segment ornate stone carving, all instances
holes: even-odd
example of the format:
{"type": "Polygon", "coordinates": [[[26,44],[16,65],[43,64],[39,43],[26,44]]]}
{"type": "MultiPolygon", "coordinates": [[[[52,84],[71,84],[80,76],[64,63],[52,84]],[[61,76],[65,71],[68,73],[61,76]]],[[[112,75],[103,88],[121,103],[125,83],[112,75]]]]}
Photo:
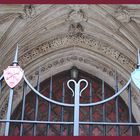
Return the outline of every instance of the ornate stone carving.
{"type": "Polygon", "coordinates": [[[120,6],[115,12],[115,16],[119,21],[124,22],[129,22],[130,21],[130,17],[129,12],[127,8],[127,7],[120,6]]]}
{"type": "MultiPolygon", "coordinates": [[[[40,66],[40,72],[41,72],[40,74],[46,73],[57,67],[61,66],[68,63],[69,62],[78,62],[88,65],[95,67],[97,70],[102,71],[102,72],[107,74],[110,77],[114,79],[115,79],[115,69],[111,68],[110,67],[106,65],[101,62],[98,62],[92,58],[93,59],[85,58],[81,57],[83,56],[72,55],[68,55],[70,56],[59,58],[47,63],[48,64],[42,64],[44,65],[40,66]]],[[[29,80],[33,81],[37,78],[38,72],[38,70],[37,70],[33,72],[32,73],[32,74],[28,76],[29,80]]],[[[118,74],[119,80],[118,80],[120,85],[123,86],[126,82],[126,80],[124,79],[122,75],[118,74]]]]}
{"type": "Polygon", "coordinates": [[[79,23],[74,23],[70,25],[69,28],[69,32],[70,34],[74,34],[77,33],[75,34],[80,33],[84,31],[83,26],[79,23]]]}
{"type": "Polygon", "coordinates": [[[82,9],[74,9],[70,11],[68,15],[68,19],[66,19],[75,23],[78,23],[83,21],[87,21],[88,19],[85,13],[82,9]]]}
{"type": "Polygon", "coordinates": [[[36,15],[36,11],[34,6],[32,5],[25,5],[24,10],[24,11],[21,15],[20,14],[21,18],[25,19],[29,19],[35,16],[36,15]]]}
{"type": "Polygon", "coordinates": [[[123,65],[129,69],[131,71],[135,68],[136,64],[133,61],[118,50],[106,43],[99,40],[88,35],[82,34],[76,34],[72,35],[68,34],[70,35],[63,35],[55,38],[33,49],[27,52],[19,58],[20,62],[19,63],[23,66],[27,65],[27,64],[43,55],[53,51],[56,50],[58,50],[65,47],[76,46],[84,48],[92,51],[97,52],[100,54],[104,55],[104,56],[113,60],[123,65]]]}

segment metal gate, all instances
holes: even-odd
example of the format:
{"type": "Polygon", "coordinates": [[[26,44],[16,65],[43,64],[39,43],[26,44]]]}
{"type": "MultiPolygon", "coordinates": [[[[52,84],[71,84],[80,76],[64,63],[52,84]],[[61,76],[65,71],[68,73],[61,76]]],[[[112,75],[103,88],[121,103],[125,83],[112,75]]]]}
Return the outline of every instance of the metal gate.
{"type": "Polygon", "coordinates": [[[62,98],[63,96],[62,100],[58,101],[55,100],[51,98],[52,96],[52,79],[51,77],[50,84],[50,93],[49,97],[45,96],[41,93],[40,92],[40,87],[39,76],[36,87],[33,87],[27,79],[24,73],[22,79],[23,77],[24,81],[22,102],[21,117],[21,119],[12,119],[11,117],[13,100],[14,92],[14,86],[15,86],[13,82],[15,80],[16,81],[20,80],[20,75],[17,74],[17,70],[15,70],[17,67],[23,72],[18,65],[17,57],[18,55],[18,46],[17,48],[12,66],[10,68],[14,69],[14,70],[14,73],[10,73],[10,70],[8,70],[9,77],[8,78],[4,75],[1,76],[0,81],[0,88],[2,93],[3,81],[6,80],[7,84],[9,84],[10,88],[9,89],[9,95],[6,119],[1,119],[0,122],[5,124],[4,134],[2,135],[7,136],[8,136],[10,132],[10,125],[11,123],[15,123],[19,125],[20,126],[20,130],[19,135],[22,136],[23,132],[24,124],[31,124],[33,125],[33,129],[32,134],[34,137],[36,135],[37,127],[38,124],[42,124],[46,125],[46,135],[48,135],[47,133],[50,126],[51,125],[59,125],[60,127],[60,134],[64,135],[63,134],[63,126],[66,125],[70,125],[72,126],[72,130],[73,136],[78,136],[79,134],[79,126],[82,125],[89,125],[89,136],[90,134],[90,128],[95,125],[101,125],[103,128],[103,136],[107,135],[107,129],[106,131],[107,126],[115,126],[116,135],[121,135],[120,132],[121,126],[128,126],[130,133],[130,135],[133,135],[133,129],[137,129],[140,124],[139,122],[134,122],[133,119],[132,111],[131,90],[131,78],[122,89],[118,90],[118,84],[117,75],[116,78],[116,82],[115,91],[114,95],[111,96],[107,98],[105,98],[104,91],[104,81],[102,81],[102,101],[92,102],[93,94],[93,90],[94,90],[91,85],[88,81],[84,79],[80,79],[79,81],[74,80],[76,79],[71,79],[67,81],[67,86],[71,92],[71,96],[74,98],[73,103],[65,103],[64,101],[65,87],[63,83],[62,98]],[[36,96],[35,103],[35,111],[34,120],[30,120],[24,119],[25,111],[25,105],[27,90],[28,87],[36,96]],[[123,122],[119,120],[119,113],[118,98],[120,94],[124,92],[124,91],[127,92],[128,96],[128,121],[123,122]],[[115,115],[116,120],[112,122],[106,120],[106,113],[105,109],[106,107],[106,103],[114,99],[115,101],[115,105],[116,117],[115,115]],[[39,98],[43,99],[44,100],[48,103],[48,117],[44,120],[38,120],[38,112],[39,98]],[[51,104],[54,104],[61,107],[60,114],[61,117],[59,121],[53,120],[50,119],[51,109],[51,104]],[[93,109],[91,108],[98,105],[101,105],[103,110],[102,113],[102,121],[95,121],[92,119],[93,113],[93,109]],[[79,116],[81,107],[88,107],[89,109],[89,119],[86,121],[80,121],[79,116]],[[80,96],[81,98],[83,91],[88,87],[90,88],[89,92],[90,102],[88,103],[80,103],[80,96]],[[65,121],[64,116],[65,114],[64,109],[65,107],[70,108],[68,107],[73,108],[73,120],[69,121],[65,121]],[[13,78],[13,81],[11,83],[8,83],[9,78],[13,78]],[[18,79],[16,79],[16,74],[18,75],[18,79]]]}

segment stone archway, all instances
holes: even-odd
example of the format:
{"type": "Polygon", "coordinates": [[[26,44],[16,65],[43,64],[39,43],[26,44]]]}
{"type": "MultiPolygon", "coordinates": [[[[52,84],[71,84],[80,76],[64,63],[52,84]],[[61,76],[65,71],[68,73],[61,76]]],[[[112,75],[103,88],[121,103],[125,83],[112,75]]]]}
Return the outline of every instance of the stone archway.
{"type": "MultiPolygon", "coordinates": [[[[37,78],[38,73],[38,69],[40,69],[41,73],[40,71],[41,82],[48,78],[52,75],[54,75],[60,72],[62,72],[66,70],[68,70],[73,66],[77,66],[79,70],[80,69],[103,80],[107,83],[113,88],[114,88],[115,82],[115,80],[114,76],[116,68],[117,70],[118,75],[120,90],[122,87],[127,81],[130,75],[128,74],[127,73],[123,67],[113,62],[109,59],[106,59],[104,56],[97,53],[91,52],[90,50],[84,49],[79,46],[70,46],[66,48],[65,48],[43,55],[24,66],[25,75],[26,75],[32,84],[34,86],[35,86],[37,78]]],[[[138,123],[140,119],[139,116],[139,106],[138,108],[139,100],[139,95],[135,87],[133,89],[132,96],[133,110],[134,118],[135,118],[138,123]]],[[[20,85],[16,88],[15,100],[13,106],[13,110],[15,109],[20,102],[21,101],[21,97],[20,93],[22,89],[20,85]]],[[[4,119],[7,103],[8,90],[7,92],[5,88],[5,93],[6,93],[1,99],[1,103],[4,103],[1,105],[2,115],[4,119]]],[[[127,104],[128,97],[124,94],[121,94],[122,98],[125,102],[127,104]]]]}
{"type": "MultiPolygon", "coordinates": [[[[41,70],[41,81],[43,81],[49,77],[58,73],[69,69],[73,66],[77,66],[79,69],[96,76],[104,81],[114,88],[114,74],[116,69],[118,72],[120,88],[127,82],[130,77],[130,75],[136,66],[136,51],[139,45],[140,28],[139,27],[139,5],[29,5],[5,5],[0,7],[1,8],[0,15],[0,49],[1,47],[0,56],[1,56],[0,63],[0,71],[1,73],[7,66],[11,64],[15,50],[16,43],[19,42],[19,61],[26,74],[34,86],[37,76],[39,66],[41,70]]],[[[132,94],[133,112],[134,116],[137,122],[140,122],[140,97],[139,92],[134,85],[132,94]]],[[[0,100],[1,118],[4,118],[7,106],[8,92],[6,88],[3,89],[5,93],[0,100]]],[[[21,86],[19,85],[16,90],[17,90],[15,102],[13,106],[14,110],[21,100],[20,94],[21,86]]],[[[122,96],[127,105],[127,96],[122,96]]]]}

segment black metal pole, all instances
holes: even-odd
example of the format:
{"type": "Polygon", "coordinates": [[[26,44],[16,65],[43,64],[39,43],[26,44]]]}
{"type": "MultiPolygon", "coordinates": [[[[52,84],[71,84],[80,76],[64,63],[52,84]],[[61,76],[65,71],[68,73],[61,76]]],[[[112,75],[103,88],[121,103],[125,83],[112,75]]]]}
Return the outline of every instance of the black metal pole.
{"type": "MultiPolygon", "coordinates": [[[[129,116],[129,123],[133,122],[132,121],[132,106],[131,93],[131,83],[128,87],[128,102],[129,116]]],[[[133,135],[132,132],[133,134],[132,130],[132,126],[130,124],[130,133],[131,137],[133,135]]]]}
{"type": "MultiPolygon", "coordinates": [[[[50,121],[51,115],[51,103],[49,101],[48,106],[48,116],[47,120],[50,121]]],[[[50,92],[49,95],[50,93],[49,97],[52,98],[52,78],[51,76],[50,83],[50,92]]],[[[47,137],[49,134],[50,124],[47,124],[47,137]]]]}
{"type": "Polygon", "coordinates": [[[0,94],[2,94],[2,80],[0,80],[0,94]]]}
{"type": "MultiPolygon", "coordinates": [[[[106,106],[104,102],[102,106],[103,112],[103,122],[107,121],[106,120],[106,106]]],[[[102,98],[104,101],[105,97],[105,92],[104,85],[104,81],[102,79],[102,98]]],[[[103,125],[103,135],[106,136],[106,125],[103,125]]]]}
{"type": "MultiPolygon", "coordinates": [[[[13,100],[13,96],[14,92],[13,88],[10,88],[10,92],[9,97],[8,106],[6,118],[7,120],[5,127],[5,134],[3,135],[8,136],[9,134],[10,122],[9,121],[11,117],[12,108],[13,100]]],[[[18,64],[18,44],[17,46],[14,58],[12,65],[15,66],[19,65],[18,64]]]]}
{"type": "MultiPolygon", "coordinates": [[[[115,99],[115,103],[116,117],[116,121],[118,124],[119,120],[119,108],[118,95],[115,99]]],[[[118,91],[118,81],[117,72],[115,72],[115,93],[119,92],[118,91]]],[[[116,135],[119,136],[120,134],[120,128],[117,124],[116,126],[116,135]]]]}
{"type": "MultiPolygon", "coordinates": [[[[24,120],[25,109],[26,97],[27,89],[27,85],[24,81],[23,90],[23,92],[22,101],[23,99],[22,103],[22,107],[21,120],[24,120]]],[[[24,135],[23,134],[23,123],[21,123],[20,130],[20,136],[24,135]]]]}
{"type": "MultiPolygon", "coordinates": [[[[65,86],[63,82],[62,95],[62,101],[64,104],[65,91],[65,86]]],[[[64,107],[62,105],[61,110],[61,122],[65,121],[64,120],[64,107]]],[[[62,137],[63,134],[63,125],[60,125],[60,133],[62,137]]]]}
{"type": "MultiPolygon", "coordinates": [[[[90,83],[90,103],[92,103],[93,99],[93,94],[92,83],[90,83]]],[[[93,120],[92,113],[93,115],[93,107],[89,107],[90,111],[90,114],[89,119],[91,123],[93,120]]],[[[93,125],[89,125],[89,134],[91,137],[92,133],[93,125]]]]}
{"type": "MultiPolygon", "coordinates": [[[[39,99],[38,95],[35,95],[35,101],[36,99],[35,104],[35,121],[37,121],[38,115],[38,109],[39,103],[39,99]]],[[[36,91],[40,91],[40,80],[39,76],[40,72],[38,75],[38,76],[36,89],[38,90],[36,91]]],[[[33,124],[33,136],[36,136],[37,124],[33,124]]]]}
{"type": "Polygon", "coordinates": [[[11,116],[12,106],[13,100],[13,96],[14,90],[10,88],[10,92],[9,96],[8,107],[6,118],[7,121],[5,127],[5,131],[4,135],[7,136],[9,135],[10,121],[9,123],[11,116]]]}

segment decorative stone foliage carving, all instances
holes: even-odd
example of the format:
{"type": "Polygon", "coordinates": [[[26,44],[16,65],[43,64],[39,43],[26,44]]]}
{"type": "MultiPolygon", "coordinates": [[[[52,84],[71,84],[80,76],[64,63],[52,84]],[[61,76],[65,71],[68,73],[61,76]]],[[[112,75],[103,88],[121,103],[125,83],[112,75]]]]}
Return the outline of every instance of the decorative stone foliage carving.
{"type": "Polygon", "coordinates": [[[82,9],[73,9],[73,11],[72,9],[68,15],[68,21],[74,21],[72,22],[76,23],[84,21],[87,21],[88,19],[85,13],[82,9]]]}
{"type": "Polygon", "coordinates": [[[130,21],[130,17],[129,12],[127,8],[127,7],[120,6],[115,12],[115,16],[119,21],[124,22],[129,22],[130,21]]]}
{"type": "Polygon", "coordinates": [[[118,50],[108,44],[97,39],[89,36],[90,35],[80,34],[76,34],[72,35],[68,34],[69,35],[63,35],[55,38],[33,49],[27,52],[23,55],[20,58],[20,64],[23,66],[27,65],[27,64],[43,55],[51,52],[55,50],[58,50],[65,47],[79,46],[86,49],[90,50],[94,52],[98,52],[100,54],[105,56],[106,57],[116,61],[116,62],[121,64],[128,68],[131,72],[135,67],[135,63],[133,61],[118,50]]]}
{"type": "Polygon", "coordinates": [[[29,19],[35,16],[36,15],[36,11],[34,6],[32,5],[25,5],[24,9],[24,13],[22,14],[21,15],[22,18],[25,19],[29,19]]]}
{"type": "Polygon", "coordinates": [[[84,31],[83,26],[79,23],[74,23],[70,25],[69,28],[69,34],[71,34],[80,33],[84,31]]]}

